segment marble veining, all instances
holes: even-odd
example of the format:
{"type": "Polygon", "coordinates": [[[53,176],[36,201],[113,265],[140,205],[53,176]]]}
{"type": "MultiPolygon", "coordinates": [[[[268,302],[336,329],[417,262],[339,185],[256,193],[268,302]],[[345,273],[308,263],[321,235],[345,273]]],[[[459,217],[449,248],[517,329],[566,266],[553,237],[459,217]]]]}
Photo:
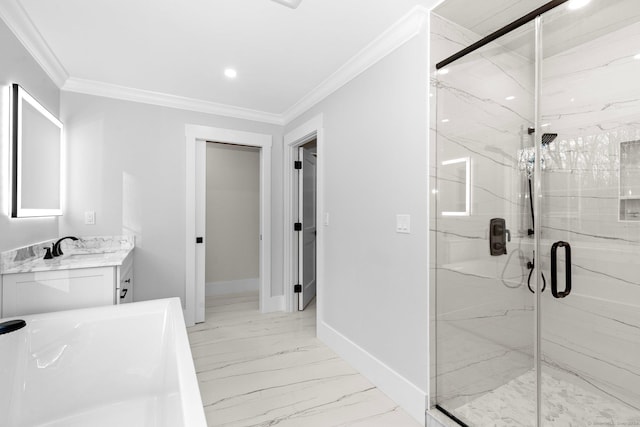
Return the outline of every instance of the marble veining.
{"type": "MultiPolygon", "coordinates": [[[[571,242],[573,290],[569,298],[555,300],[548,291],[542,294],[538,313],[532,310],[536,297],[526,289],[527,262],[532,260],[534,238],[526,235],[531,223],[527,178],[533,176],[532,138],[526,131],[533,123],[533,56],[521,55],[527,48],[509,52],[503,39],[448,66],[448,73],[435,73],[431,82],[435,112],[431,127],[433,139],[431,173],[435,188],[430,218],[433,222],[432,274],[436,281],[435,334],[438,342],[431,381],[437,384],[437,400],[456,409],[485,398],[487,406],[504,384],[515,384],[533,367],[536,314],[541,314],[541,359],[554,369],[553,382],[561,391],[554,398],[583,390],[593,395],[590,412],[596,422],[598,410],[608,414],[610,403],[622,405],[632,416],[613,420],[621,425],[640,413],[640,284],[639,278],[640,228],[638,222],[621,221],[619,197],[636,190],[638,159],[627,159],[629,187],[621,183],[622,144],[640,140],[640,91],[637,54],[640,22],[624,26],[543,58],[541,96],[542,130],[559,136],[542,150],[542,193],[538,196],[541,222],[534,235],[540,239],[540,253],[535,255],[550,286],[550,245],[559,240],[571,242]],[[472,208],[470,217],[441,217],[437,207],[448,195],[440,191],[439,183],[452,179],[439,168],[439,161],[463,157],[471,157],[472,208]],[[488,221],[495,217],[504,217],[513,241],[507,243],[507,257],[488,257],[488,221]]],[[[469,31],[439,17],[432,16],[432,64],[478,39],[469,31]]],[[[589,425],[578,413],[575,422],[559,413],[552,425],[589,425]]],[[[515,421],[502,424],[496,411],[474,425],[519,425],[515,421]]],[[[565,265],[561,258],[558,274],[563,280],[565,265]]],[[[513,412],[513,421],[524,415],[513,412]]]]}
{"type": "Polygon", "coordinates": [[[48,260],[44,259],[46,248],[51,246],[57,239],[49,240],[0,253],[0,274],[8,274],[68,269],[114,266],[120,265],[133,249],[135,245],[135,236],[89,236],[87,237],[80,237],[78,241],[66,240],[60,244],[65,255],[48,260]]]}
{"type": "Polygon", "coordinates": [[[308,426],[417,427],[418,423],[315,337],[315,302],[303,312],[259,314],[258,309],[258,295],[253,293],[214,297],[207,297],[206,322],[190,328],[188,333],[206,415],[210,426],[250,426],[261,427],[274,426],[291,427],[308,426]]]}

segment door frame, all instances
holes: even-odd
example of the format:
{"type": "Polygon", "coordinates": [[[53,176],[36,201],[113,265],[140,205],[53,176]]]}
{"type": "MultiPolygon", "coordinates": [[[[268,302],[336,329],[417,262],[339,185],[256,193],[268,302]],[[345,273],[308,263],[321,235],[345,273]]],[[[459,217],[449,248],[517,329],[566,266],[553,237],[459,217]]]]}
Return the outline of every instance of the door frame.
{"type": "Polygon", "coordinates": [[[316,168],[316,196],[317,200],[316,211],[316,246],[316,294],[317,320],[322,319],[322,293],[324,282],[324,230],[325,226],[324,207],[324,144],[323,115],[319,114],[286,134],[284,138],[284,236],[284,266],[283,270],[285,306],[285,311],[294,312],[297,308],[293,285],[296,275],[298,258],[295,250],[298,240],[297,232],[293,229],[294,218],[298,217],[298,208],[297,203],[298,197],[295,186],[296,172],[293,166],[294,159],[297,159],[297,151],[299,147],[314,139],[317,141],[317,148],[318,160],[316,168]]]}
{"type": "Polygon", "coordinates": [[[204,320],[204,297],[205,245],[196,244],[196,236],[205,236],[206,226],[206,156],[205,145],[207,141],[254,147],[260,148],[260,233],[262,238],[259,242],[259,287],[260,291],[259,306],[261,312],[267,312],[281,310],[281,297],[272,297],[271,292],[271,157],[272,135],[240,131],[231,129],[186,124],[185,128],[186,172],[186,226],[185,255],[186,259],[185,278],[185,321],[188,326],[204,320]]]}

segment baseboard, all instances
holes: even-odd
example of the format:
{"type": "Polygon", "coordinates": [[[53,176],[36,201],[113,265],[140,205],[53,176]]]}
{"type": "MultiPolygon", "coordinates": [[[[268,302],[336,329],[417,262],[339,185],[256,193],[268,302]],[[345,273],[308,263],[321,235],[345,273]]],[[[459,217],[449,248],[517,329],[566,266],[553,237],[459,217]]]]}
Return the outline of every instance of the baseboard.
{"type": "Polygon", "coordinates": [[[375,385],[379,389],[394,401],[423,426],[425,422],[425,412],[427,408],[427,393],[419,388],[372,355],[324,322],[320,322],[317,326],[317,332],[318,338],[375,385]]]}
{"type": "Polygon", "coordinates": [[[273,312],[284,311],[285,301],[284,296],[276,296],[261,298],[260,305],[260,313],[266,313],[273,312]]]}
{"type": "Polygon", "coordinates": [[[253,278],[251,279],[244,279],[228,281],[223,281],[206,283],[205,296],[223,295],[237,293],[241,293],[253,291],[259,291],[259,278],[253,278]]]}

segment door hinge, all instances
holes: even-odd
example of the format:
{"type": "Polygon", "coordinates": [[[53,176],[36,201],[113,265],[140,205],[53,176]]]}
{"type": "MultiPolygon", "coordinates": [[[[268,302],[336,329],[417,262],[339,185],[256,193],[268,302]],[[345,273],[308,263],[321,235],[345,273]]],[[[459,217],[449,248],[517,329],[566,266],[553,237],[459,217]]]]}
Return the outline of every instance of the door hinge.
{"type": "Polygon", "coordinates": [[[294,223],[294,231],[302,231],[302,223],[298,222],[294,223]]]}
{"type": "Polygon", "coordinates": [[[294,161],[294,169],[298,170],[302,169],[302,161],[294,161]]]}
{"type": "Polygon", "coordinates": [[[302,291],[302,286],[301,284],[297,284],[295,285],[294,286],[294,293],[301,293],[302,291]]]}
{"type": "Polygon", "coordinates": [[[203,243],[203,237],[196,237],[196,243],[201,244],[199,243],[203,243]]]}

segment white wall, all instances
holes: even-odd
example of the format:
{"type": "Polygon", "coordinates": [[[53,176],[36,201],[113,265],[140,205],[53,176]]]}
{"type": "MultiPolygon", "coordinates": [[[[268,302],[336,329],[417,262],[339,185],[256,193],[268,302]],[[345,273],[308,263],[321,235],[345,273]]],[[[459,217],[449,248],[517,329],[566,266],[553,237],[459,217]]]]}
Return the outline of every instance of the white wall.
{"type": "MultiPolygon", "coordinates": [[[[384,365],[409,382],[423,398],[427,390],[428,334],[428,226],[427,91],[428,87],[427,54],[428,50],[426,33],[422,33],[396,50],[297,119],[286,126],[285,134],[321,112],[324,120],[324,161],[325,185],[324,196],[326,211],[330,213],[330,225],[325,228],[325,276],[320,316],[326,325],[351,342],[351,348],[359,347],[380,367],[384,365]],[[396,214],[411,214],[411,234],[398,234],[395,230],[396,214]]],[[[383,387],[383,391],[395,397],[392,389],[383,387]]],[[[357,368],[363,370],[363,364],[355,363],[357,368]]],[[[412,415],[422,417],[417,410],[412,415]]]]}
{"type": "Polygon", "coordinates": [[[9,134],[9,92],[8,86],[12,83],[18,83],[54,115],[58,116],[60,91],[4,23],[0,19],[0,86],[2,90],[2,97],[0,101],[0,252],[29,244],[58,237],[58,217],[42,218],[22,218],[14,219],[10,218],[10,204],[11,198],[9,178],[9,151],[10,147],[9,134]]]}
{"type": "Polygon", "coordinates": [[[272,193],[272,295],[282,295],[282,233],[282,133],[280,127],[266,124],[69,92],[61,92],[61,115],[67,126],[69,152],[68,165],[68,214],[63,217],[60,228],[62,234],[92,235],[133,234],[137,237],[134,261],[136,284],[135,300],[141,300],[176,296],[184,298],[185,276],[185,124],[201,125],[269,134],[273,134],[272,193]],[[96,210],[96,225],[84,225],[83,213],[87,210],[96,210]]]}
{"type": "Polygon", "coordinates": [[[206,147],[207,157],[207,175],[206,198],[207,208],[205,241],[206,247],[206,283],[213,283],[235,281],[245,279],[257,279],[259,275],[259,251],[260,219],[259,215],[260,201],[260,149],[252,147],[244,147],[225,144],[207,143],[206,147]]]}

